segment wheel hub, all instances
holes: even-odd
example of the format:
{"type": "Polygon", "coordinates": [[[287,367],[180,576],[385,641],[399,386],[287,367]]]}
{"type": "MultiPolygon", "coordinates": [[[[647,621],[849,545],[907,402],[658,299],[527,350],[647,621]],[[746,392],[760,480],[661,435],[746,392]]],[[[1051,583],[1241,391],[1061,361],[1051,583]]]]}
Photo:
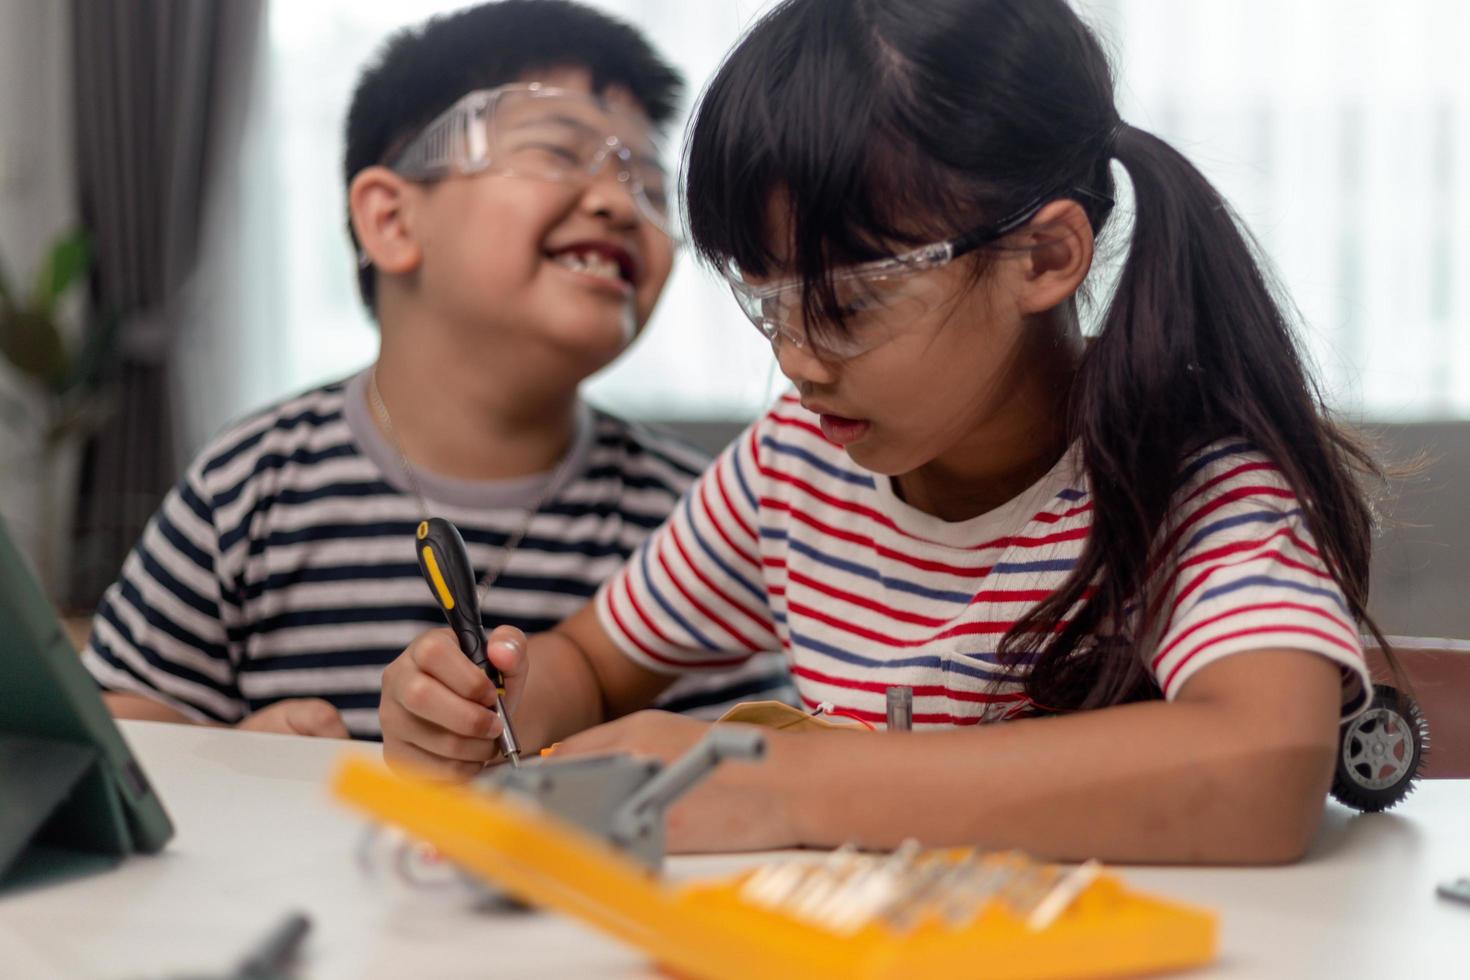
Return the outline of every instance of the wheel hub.
{"type": "Polygon", "coordinates": [[[1407,723],[1398,713],[1386,708],[1374,708],[1355,719],[1344,736],[1346,769],[1350,777],[1362,787],[1377,790],[1389,788],[1409,774],[1413,759],[1413,748],[1407,723]]]}

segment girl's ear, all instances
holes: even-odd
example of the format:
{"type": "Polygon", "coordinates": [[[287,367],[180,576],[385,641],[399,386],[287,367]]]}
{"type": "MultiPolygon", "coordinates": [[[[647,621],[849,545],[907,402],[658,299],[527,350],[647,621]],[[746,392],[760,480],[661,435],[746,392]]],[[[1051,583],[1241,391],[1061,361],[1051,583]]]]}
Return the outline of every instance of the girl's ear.
{"type": "Polygon", "coordinates": [[[1019,305],[1022,313],[1033,314],[1052,310],[1073,296],[1090,270],[1094,252],[1093,230],[1082,206],[1071,199],[1059,199],[1046,204],[1032,221],[1010,238],[1010,242],[1024,250],[1020,282],[1019,305]]]}
{"type": "Polygon", "coordinates": [[[385,166],[370,166],[357,173],[348,186],[348,204],[351,221],[363,257],[381,272],[388,274],[404,274],[414,271],[422,260],[422,251],[413,234],[411,218],[412,203],[411,184],[385,166]]]}

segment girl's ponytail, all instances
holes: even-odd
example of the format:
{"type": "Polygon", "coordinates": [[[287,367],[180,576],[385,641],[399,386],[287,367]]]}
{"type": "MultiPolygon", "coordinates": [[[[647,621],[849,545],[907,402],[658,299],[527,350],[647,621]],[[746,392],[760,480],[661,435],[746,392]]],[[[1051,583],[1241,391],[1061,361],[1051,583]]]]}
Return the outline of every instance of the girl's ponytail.
{"type": "Polygon", "coordinates": [[[1083,637],[1105,635],[1130,619],[1134,637],[1149,636],[1156,596],[1150,594],[1150,573],[1169,515],[1183,460],[1216,441],[1236,438],[1269,457],[1295,492],[1325,565],[1344,593],[1353,616],[1383,641],[1366,612],[1372,516],[1356,476],[1379,473],[1372,459],[1328,419],[1320,394],[1306,369],[1284,309],[1231,208],[1198,170],[1164,140],[1124,123],[1113,129],[1110,152],[1129,174],[1136,204],[1132,237],[1114,295],[1082,366],[1071,409],[1071,425],[1081,449],[1093,496],[1093,527],[1077,570],[1063,587],[1017,626],[1001,649],[1040,654],[1030,680],[1031,695],[1039,704],[1080,708],[1148,696],[1151,686],[1137,651],[1078,650],[1083,637]],[[1057,634],[1058,625],[1074,609],[1077,615],[1057,634]],[[1090,601],[1081,602],[1089,583],[1097,587],[1090,601]]]}

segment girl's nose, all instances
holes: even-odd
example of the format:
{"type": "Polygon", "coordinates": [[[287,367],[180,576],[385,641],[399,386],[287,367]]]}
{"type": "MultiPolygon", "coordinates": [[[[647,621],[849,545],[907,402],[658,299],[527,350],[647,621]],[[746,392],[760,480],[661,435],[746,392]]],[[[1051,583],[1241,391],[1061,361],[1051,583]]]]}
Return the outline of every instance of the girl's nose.
{"type": "Polygon", "coordinates": [[[809,344],[799,346],[778,333],[771,341],[781,373],[794,383],[808,382],[816,384],[831,384],[837,380],[836,366],[814,354],[809,344]]]}

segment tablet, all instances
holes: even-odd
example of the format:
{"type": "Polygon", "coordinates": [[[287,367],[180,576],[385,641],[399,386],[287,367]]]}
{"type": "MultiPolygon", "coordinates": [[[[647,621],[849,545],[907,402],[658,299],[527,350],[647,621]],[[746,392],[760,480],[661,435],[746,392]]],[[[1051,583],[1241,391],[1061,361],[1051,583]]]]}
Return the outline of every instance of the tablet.
{"type": "Polygon", "coordinates": [[[0,890],[27,885],[110,865],[130,853],[158,851],[173,834],[172,825],[163,807],[104,704],[99,689],[83,665],[29,567],[0,518],[0,890]]]}

